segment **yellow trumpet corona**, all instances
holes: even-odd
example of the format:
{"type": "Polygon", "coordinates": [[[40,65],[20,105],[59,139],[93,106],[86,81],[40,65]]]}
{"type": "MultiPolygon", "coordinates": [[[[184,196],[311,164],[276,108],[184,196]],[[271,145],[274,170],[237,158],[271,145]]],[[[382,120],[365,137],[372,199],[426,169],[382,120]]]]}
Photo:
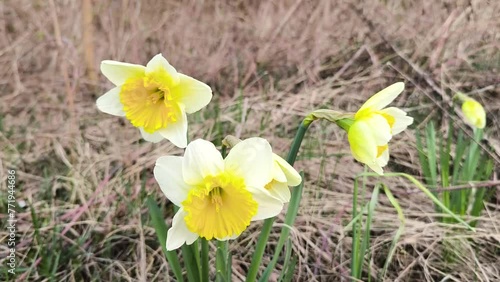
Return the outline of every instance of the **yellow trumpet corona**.
{"type": "Polygon", "coordinates": [[[474,99],[467,96],[461,93],[457,93],[457,97],[462,101],[462,111],[464,115],[465,121],[472,126],[476,128],[483,129],[486,124],[486,113],[483,107],[479,102],[474,99]]]}
{"type": "Polygon", "coordinates": [[[389,150],[388,143],[392,137],[406,129],[409,125],[413,123],[413,118],[409,117],[405,111],[395,107],[390,107],[386,108],[404,89],[404,83],[398,82],[380,91],[367,100],[356,113],[353,122],[348,129],[348,139],[352,154],[356,160],[369,166],[372,170],[381,175],[383,174],[383,167],[388,163],[389,157],[389,150]]]}

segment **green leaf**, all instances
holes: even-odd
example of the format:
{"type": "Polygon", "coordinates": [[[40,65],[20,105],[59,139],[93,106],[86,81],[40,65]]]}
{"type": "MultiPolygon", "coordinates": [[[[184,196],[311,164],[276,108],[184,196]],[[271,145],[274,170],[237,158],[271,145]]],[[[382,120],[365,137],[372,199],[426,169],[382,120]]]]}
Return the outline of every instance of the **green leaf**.
{"type": "Polygon", "coordinates": [[[169,264],[173,271],[177,281],[184,281],[180,264],[178,258],[176,251],[167,251],[166,247],[167,231],[167,226],[165,222],[161,211],[154,199],[150,196],[148,196],[146,202],[154,229],[155,229],[160,244],[169,264]]]}

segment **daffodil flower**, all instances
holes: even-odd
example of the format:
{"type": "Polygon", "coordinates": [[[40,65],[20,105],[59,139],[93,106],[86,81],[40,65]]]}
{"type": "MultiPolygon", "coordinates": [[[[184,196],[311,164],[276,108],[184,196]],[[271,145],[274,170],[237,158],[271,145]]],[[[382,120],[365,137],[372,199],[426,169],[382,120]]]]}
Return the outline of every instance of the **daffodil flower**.
{"type": "Polygon", "coordinates": [[[286,203],[290,201],[291,194],[290,191],[289,186],[297,186],[301,183],[302,179],[299,173],[287,162],[279,156],[273,153],[273,179],[264,186],[269,191],[271,195],[279,199],[282,203],[286,203]]]}
{"type": "Polygon", "coordinates": [[[146,140],[152,142],[158,142],[165,138],[177,146],[183,148],[187,146],[187,119],[186,114],[194,113],[207,105],[212,97],[212,92],[210,87],[204,83],[176,71],[160,53],[151,59],[145,66],[106,60],[101,63],[101,72],[116,86],[97,99],[97,106],[100,111],[113,115],[126,117],[134,126],[139,128],[142,136],[146,140]]]}
{"type": "Polygon", "coordinates": [[[168,233],[166,245],[168,250],[174,250],[185,244],[192,244],[199,236],[208,239],[226,240],[238,237],[249,225],[251,221],[269,218],[277,215],[282,209],[283,203],[271,195],[264,186],[270,182],[273,176],[273,157],[271,147],[265,139],[259,138],[250,138],[235,145],[224,160],[211,142],[199,139],[192,142],[187,146],[184,157],[170,156],[160,157],[157,161],[154,170],[154,175],[166,197],[179,207],[168,233]]]}
{"type": "Polygon", "coordinates": [[[404,83],[400,82],[392,85],[380,91],[367,100],[357,112],[354,117],[354,121],[348,129],[348,138],[350,145],[351,151],[355,159],[369,166],[372,170],[381,175],[383,174],[383,167],[388,163],[389,157],[389,152],[388,143],[393,136],[401,132],[409,126],[413,122],[413,118],[407,116],[407,112],[395,107],[384,108],[390,104],[404,89],[404,83]]]}
{"type": "MultiPolygon", "coordinates": [[[[285,203],[289,202],[291,195],[290,191],[289,186],[297,186],[301,183],[302,179],[300,175],[289,163],[279,156],[273,152],[273,169],[272,174],[273,176],[271,181],[264,186],[269,192],[273,196],[285,203]]],[[[233,147],[242,141],[238,138],[231,135],[227,135],[222,142],[222,143],[228,147],[233,147]]]]}
{"type": "Polygon", "coordinates": [[[462,111],[464,115],[466,122],[473,127],[481,129],[485,127],[486,123],[486,113],[482,105],[474,99],[467,96],[461,93],[457,93],[457,97],[462,101],[462,111]]]}

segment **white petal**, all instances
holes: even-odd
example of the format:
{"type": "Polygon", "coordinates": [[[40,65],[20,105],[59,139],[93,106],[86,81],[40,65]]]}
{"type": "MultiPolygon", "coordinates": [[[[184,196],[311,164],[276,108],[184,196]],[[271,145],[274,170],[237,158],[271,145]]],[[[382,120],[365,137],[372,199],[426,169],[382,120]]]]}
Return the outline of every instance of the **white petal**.
{"type": "Polygon", "coordinates": [[[146,68],[146,75],[149,75],[153,73],[158,74],[156,75],[165,73],[166,74],[165,78],[168,78],[170,83],[174,85],[178,83],[179,83],[179,75],[174,67],[163,57],[161,53],[156,55],[147,63],[146,68]]]}
{"type": "Polygon", "coordinates": [[[127,79],[135,77],[139,77],[144,76],[146,68],[142,65],[132,64],[115,61],[110,60],[106,60],[101,62],[100,69],[104,76],[114,84],[117,86],[124,84],[127,79]]]}
{"type": "Polygon", "coordinates": [[[362,119],[368,126],[371,132],[371,135],[374,139],[377,146],[381,146],[388,143],[392,137],[391,130],[390,126],[388,122],[382,115],[378,114],[373,114],[366,118],[362,119]]]}
{"type": "Polygon", "coordinates": [[[183,157],[175,156],[164,156],[157,159],[156,164],[154,168],[154,174],[155,178],[159,185],[162,191],[169,200],[177,206],[181,206],[181,204],[188,196],[189,191],[191,187],[184,181],[183,176],[183,169],[182,165],[183,157]]]}
{"type": "Polygon", "coordinates": [[[278,199],[283,203],[286,203],[290,201],[291,196],[290,189],[286,183],[274,181],[272,183],[272,187],[268,190],[270,194],[274,197],[278,199]]]}
{"type": "Polygon", "coordinates": [[[225,165],[225,170],[230,170],[236,175],[240,176],[244,178],[246,186],[262,187],[271,181],[273,172],[273,159],[271,146],[266,139],[254,137],[242,141],[235,145],[231,150],[224,161],[225,165]]]}
{"type": "Polygon", "coordinates": [[[190,246],[199,236],[193,232],[189,231],[184,220],[186,214],[182,208],[175,214],[172,223],[172,227],[168,230],[167,234],[167,238],[166,247],[168,251],[174,250],[179,248],[185,243],[190,246]]]}
{"type": "Polygon", "coordinates": [[[182,110],[181,113],[178,117],[178,121],[175,123],[169,124],[167,128],[161,129],[157,131],[159,134],[171,142],[176,146],[180,148],[185,148],[187,145],[187,129],[188,127],[186,113],[182,110]]]}
{"type": "Polygon", "coordinates": [[[107,92],[103,95],[98,98],[96,102],[97,108],[101,111],[105,113],[117,116],[125,116],[125,112],[123,110],[123,105],[120,101],[120,97],[119,96],[121,89],[121,87],[115,87],[107,92]]]}
{"type": "Polygon", "coordinates": [[[273,154],[273,176],[273,180],[286,183],[287,181],[286,175],[284,173],[281,167],[277,161],[275,157],[275,154],[273,154]]]}
{"type": "Polygon", "coordinates": [[[386,150],[382,152],[381,156],[378,157],[376,161],[379,166],[382,167],[386,166],[389,160],[389,148],[386,149],[386,150]]]}
{"type": "Polygon", "coordinates": [[[142,127],[139,128],[142,138],[148,142],[157,143],[161,141],[165,139],[164,138],[159,132],[149,133],[145,131],[142,127]]]}
{"type": "Polygon", "coordinates": [[[286,177],[286,181],[288,186],[298,186],[302,181],[302,179],[299,173],[286,161],[282,158],[276,155],[275,156],[274,160],[278,163],[281,168],[281,169],[286,177]]]}
{"type": "Polygon", "coordinates": [[[380,175],[383,175],[383,168],[375,161],[375,162],[367,163],[365,164],[375,172],[380,175]]]}
{"type": "Polygon", "coordinates": [[[179,84],[172,88],[171,91],[174,100],[176,100],[183,104],[187,113],[189,114],[198,111],[207,105],[211,101],[212,97],[212,91],[210,87],[206,84],[202,82],[183,74],[180,73],[178,74],[180,79],[179,84]]]}
{"type": "Polygon", "coordinates": [[[282,201],[272,196],[266,191],[253,187],[246,187],[252,194],[254,199],[258,204],[258,208],[257,213],[252,219],[252,221],[265,219],[268,218],[273,217],[279,214],[283,210],[283,205],[282,201]]]}
{"type": "Polygon", "coordinates": [[[398,134],[404,130],[410,125],[413,123],[413,118],[408,116],[406,112],[398,108],[394,107],[390,107],[381,111],[382,113],[387,114],[393,117],[394,117],[395,120],[391,130],[392,130],[392,135],[394,135],[398,134]]]}
{"type": "Polygon", "coordinates": [[[224,163],[221,155],[214,145],[210,142],[202,139],[197,139],[189,144],[186,149],[183,164],[182,162],[184,180],[191,185],[196,185],[203,182],[204,178],[210,175],[214,176],[219,174],[224,168],[224,163]]]}
{"type": "Polygon", "coordinates": [[[371,111],[375,111],[383,109],[385,107],[393,101],[404,89],[404,82],[399,82],[394,84],[393,84],[375,94],[365,102],[359,110],[362,111],[366,109],[370,109],[371,111]]]}

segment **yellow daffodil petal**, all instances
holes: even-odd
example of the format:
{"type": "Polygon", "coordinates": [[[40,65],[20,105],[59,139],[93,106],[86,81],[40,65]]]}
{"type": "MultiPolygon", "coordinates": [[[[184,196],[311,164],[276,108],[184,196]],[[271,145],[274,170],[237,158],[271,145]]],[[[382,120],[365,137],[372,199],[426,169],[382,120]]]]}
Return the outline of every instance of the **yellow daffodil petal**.
{"type": "Polygon", "coordinates": [[[406,112],[398,108],[394,107],[390,107],[380,111],[381,114],[388,119],[387,117],[391,117],[389,118],[393,120],[393,122],[391,125],[391,133],[393,136],[398,134],[404,130],[410,125],[413,123],[413,118],[408,116],[406,112]]]}
{"type": "Polygon", "coordinates": [[[183,158],[176,156],[164,156],[157,159],[154,169],[154,175],[162,191],[169,200],[177,206],[181,206],[182,201],[183,201],[187,198],[190,188],[190,186],[184,181],[183,174],[183,158]]]}
{"type": "Polygon", "coordinates": [[[185,211],[181,207],[175,215],[173,219],[171,228],[168,230],[167,237],[166,247],[168,251],[174,250],[180,247],[185,243],[190,246],[197,238],[198,240],[199,235],[190,231],[187,227],[184,219],[186,215],[185,211]]]}
{"type": "Polygon", "coordinates": [[[210,87],[206,84],[188,76],[183,74],[179,73],[179,82],[176,86],[171,89],[173,99],[181,103],[185,106],[185,111],[189,114],[193,113],[199,110],[204,107],[209,103],[212,98],[212,92],[210,87]]]}
{"type": "Polygon", "coordinates": [[[157,143],[163,140],[164,138],[159,132],[149,133],[144,130],[145,129],[141,127],[139,128],[142,138],[148,142],[157,143]]]}
{"type": "Polygon", "coordinates": [[[103,95],[98,98],[96,102],[97,108],[101,111],[105,113],[117,116],[125,116],[125,112],[123,110],[123,105],[120,101],[120,97],[119,95],[121,91],[121,87],[115,87],[110,90],[103,95]]]}
{"type": "Polygon", "coordinates": [[[355,121],[351,126],[348,133],[348,139],[350,146],[351,152],[356,160],[369,166],[373,170],[377,173],[382,175],[383,171],[382,167],[378,164],[377,160],[378,154],[378,147],[375,139],[372,135],[373,131],[369,124],[362,120],[358,121],[355,121]]]}
{"type": "Polygon", "coordinates": [[[462,105],[462,110],[467,122],[471,125],[477,128],[481,129],[485,127],[486,123],[486,113],[483,107],[480,103],[475,100],[471,98],[466,98],[462,105]]]}
{"type": "Polygon", "coordinates": [[[193,141],[187,146],[184,156],[184,160],[182,166],[182,171],[185,182],[191,185],[197,185],[205,181],[206,177],[218,175],[224,170],[224,162],[220,153],[212,143],[208,141],[200,139],[193,141]]]}
{"type": "Polygon", "coordinates": [[[382,109],[391,103],[404,89],[404,82],[399,82],[394,84],[393,84],[375,94],[365,102],[356,114],[355,119],[357,119],[358,115],[362,115],[366,111],[377,111],[382,109]]]}
{"type": "Polygon", "coordinates": [[[140,77],[144,76],[146,68],[144,66],[133,64],[109,60],[105,60],[101,62],[100,69],[101,71],[114,85],[119,86],[125,83],[128,79],[140,77]]]}
{"type": "Polygon", "coordinates": [[[256,187],[260,187],[264,190],[263,186],[270,182],[272,178],[273,167],[272,156],[272,150],[270,145],[266,139],[254,137],[242,141],[235,145],[231,150],[224,161],[225,167],[226,170],[231,171],[236,175],[240,175],[245,181],[246,185],[256,187]]]}
{"type": "MultiPolygon", "coordinates": [[[[299,173],[286,161],[282,158],[275,154],[273,154],[274,156],[274,160],[279,166],[284,175],[285,175],[287,184],[289,186],[298,186],[302,181],[302,179],[299,173]]],[[[279,180],[283,183],[284,181],[279,180]]]]}

